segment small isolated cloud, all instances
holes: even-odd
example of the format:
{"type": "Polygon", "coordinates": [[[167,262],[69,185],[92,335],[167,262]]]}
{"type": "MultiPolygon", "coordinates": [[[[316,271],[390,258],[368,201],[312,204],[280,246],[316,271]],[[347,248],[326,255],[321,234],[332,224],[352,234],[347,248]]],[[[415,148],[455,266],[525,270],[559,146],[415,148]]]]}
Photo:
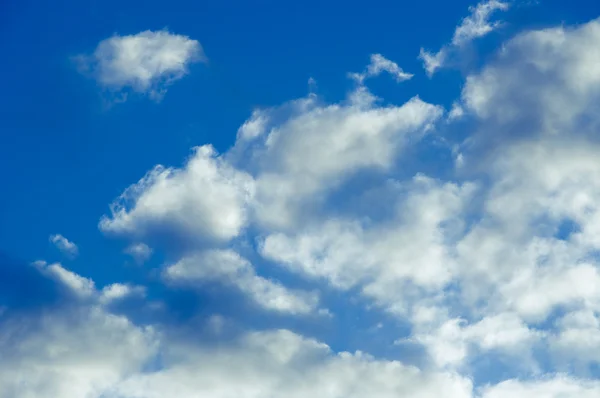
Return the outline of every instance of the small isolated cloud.
{"type": "Polygon", "coordinates": [[[140,286],[132,286],[127,284],[117,283],[113,283],[103,288],[99,294],[98,301],[103,304],[107,304],[132,296],[144,297],[146,291],[144,287],[140,286]]]}
{"type": "Polygon", "coordinates": [[[81,276],[63,267],[60,263],[48,264],[42,260],[37,260],[32,265],[38,269],[41,274],[56,282],[60,286],[70,293],[80,298],[85,298],[92,297],[95,293],[95,283],[90,279],[81,276]]]}
{"type": "Polygon", "coordinates": [[[484,36],[496,29],[502,24],[498,21],[492,22],[490,20],[495,11],[506,11],[509,7],[509,3],[496,0],[481,1],[478,5],[469,7],[470,15],[464,18],[460,24],[456,27],[451,43],[444,46],[436,53],[429,52],[421,48],[419,57],[423,62],[428,75],[432,76],[436,70],[444,66],[450,53],[467,45],[474,40],[484,36]]]}
{"type": "Polygon", "coordinates": [[[56,235],[51,235],[49,239],[51,243],[52,243],[65,255],[71,258],[73,258],[77,256],[79,252],[78,248],[76,244],[70,241],[61,234],[54,234],[56,235]]]}
{"type": "Polygon", "coordinates": [[[386,58],[380,54],[372,54],[370,58],[370,62],[366,69],[361,73],[353,73],[349,76],[361,84],[363,83],[365,79],[377,76],[384,72],[388,73],[398,82],[405,81],[411,79],[414,75],[406,72],[394,62],[386,58]]]}
{"type": "Polygon", "coordinates": [[[159,99],[166,93],[167,87],[175,81],[181,79],[188,71],[189,64],[206,60],[201,44],[197,41],[182,35],[173,34],[165,30],[159,31],[148,31],[132,35],[121,36],[116,35],[100,42],[92,55],[78,55],[77,60],[83,72],[90,73],[101,86],[118,92],[128,89],[148,95],[152,98],[159,99]]]}
{"type": "Polygon", "coordinates": [[[131,256],[138,264],[142,264],[146,262],[152,255],[153,251],[149,246],[143,243],[130,244],[125,250],[125,253],[131,256]]]}

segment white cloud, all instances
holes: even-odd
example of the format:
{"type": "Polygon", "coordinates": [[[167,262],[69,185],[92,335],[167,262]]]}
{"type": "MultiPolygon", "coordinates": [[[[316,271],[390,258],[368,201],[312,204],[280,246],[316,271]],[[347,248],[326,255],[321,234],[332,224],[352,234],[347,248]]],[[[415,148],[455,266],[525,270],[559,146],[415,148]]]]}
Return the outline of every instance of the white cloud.
{"type": "MultiPolygon", "coordinates": [[[[219,344],[201,339],[186,339],[162,325],[138,327],[123,315],[115,315],[92,300],[47,309],[43,314],[14,314],[9,309],[0,326],[0,398],[31,397],[99,398],[103,397],[126,398],[150,398],[212,396],[236,396],[251,397],[274,396],[304,397],[309,395],[334,398],[411,396],[425,398],[443,395],[453,398],[471,398],[472,384],[469,379],[452,372],[427,371],[395,361],[379,360],[361,352],[334,352],[324,343],[284,330],[246,331],[219,344]]],[[[127,289],[122,284],[113,284],[103,290],[98,302],[109,296],[122,296],[127,289]]],[[[207,326],[218,334],[223,321],[213,315],[207,319],[207,326]]]]}
{"type": "Polygon", "coordinates": [[[176,263],[166,268],[163,275],[166,280],[173,283],[191,284],[204,282],[219,282],[232,285],[251,298],[260,306],[268,310],[293,314],[308,314],[317,310],[318,296],[313,293],[290,290],[276,282],[257,275],[252,264],[232,250],[214,250],[184,257],[176,263]]]}
{"type": "Polygon", "coordinates": [[[451,43],[443,47],[436,53],[429,52],[421,48],[419,58],[424,62],[424,66],[429,76],[433,75],[437,69],[443,67],[446,63],[448,58],[452,52],[463,47],[478,38],[483,37],[499,27],[501,23],[497,21],[492,23],[490,20],[493,14],[497,11],[506,11],[509,7],[509,3],[496,0],[488,0],[481,2],[474,7],[469,7],[470,15],[464,18],[455,30],[451,43]]]}
{"type": "Polygon", "coordinates": [[[164,370],[136,376],[120,384],[116,395],[121,398],[159,398],[175,395],[182,398],[201,396],[221,397],[238,396],[244,397],[283,396],[293,398],[316,396],[327,398],[356,398],[368,396],[378,398],[404,396],[427,398],[442,396],[454,398],[471,398],[471,387],[469,380],[452,373],[428,373],[398,362],[377,360],[361,353],[332,353],[327,346],[314,340],[307,339],[285,330],[245,334],[230,348],[197,348],[183,347],[177,350],[178,363],[171,364],[164,370]]]}
{"type": "Polygon", "coordinates": [[[125,253],[129,254],[138,264],[142,264],[148,260],[152,256],[153,250],[147,245],[143,243],[135,243],[130,245],[125,249],[125,253]]]}
{"type": "Polygon", "coordinates": [[[452,39],[452,44],[456,46],[461,46],[477,38],[483,37],[500,26],[501,22],[491,22],[490,19],[493,13],[497,11],[506,11],[509,7],[509,3],[496,0],[489,0],[481,2],[474,7],[469,7],[470,15],[464,18],[461,23],[457,26],[452,39]]]}
{"type": "Polygon", "coordinates": [[[155,98],[160,98],[166,91],[168,85],[181,78],[187,73],[189,63],[206,60],[200,43],[186,36],[174,34],[164,31],[146,31],[133,35],[120,36],[116,35],[100,42],[92,55],[85,55],[78,58],[84,69],[90,71],[100,85],[115,90],[121,90],[129,88],[141,93],[145,93],[155,98]]]}
{"type": "Polygon", "coordinates": [[[88,298],[93,296],[96,291],[94,282],[90,279],[81,276],[65,268],[59,263],[49,264],[45,261],[41,260],[37,260],[32,265],[36,267],[42,274],[52,279],[65,288],[71,293],[80,298],[88,298]]]}
{"type": "Polygon", "coordinates": [[[108,304],[115,301],[121,300],[127,297],[136,296],[142,297],[146,294],[146,289],[141,286],[133,286],[126,284],[118,283],[114,283],[109,285],[105,286],[99,294],[98,301],[103,304],[108,304]]]}
{"type": "Polygon", "coordinates": [[[293,235],[277,233],[266,236],[259,249],[262,255],[285,266],[292,271],[314,278],[323,278],[336,287],[343,289],[359,286],[364,294],[375,299],[390,310],[403,312],[407,298],[422,290],[433,292],[437,291],[451,280],[456,264],[450,249],[454,234],[461,229],[460,216],[473,192],[474,187],[470,185],[460,186],[451,183],[445,184],[423,176],[416,176],[413,181],[399,186],[394,195],[384,198],[396,205],[396,214],[387,222],[370,226],[351,220],[328,220],[293,235]]]}
{"type": "Polygon", "coordinates": [[[356,80],[359,84],[363,84],[365,79],[377,76],[384,72],[388,73],[398,82],[409,80],[415,75],[406,72],[398,66],[398,64],[386,58],[380,54],[372,54],[370,58],[370,62],[365,71],[361,73],[353,73],[349,76],[356,80]]]}
{"type": "Polygon", "coordinates": [[[101,398],[106,390],[134,372],[139,372],[144,363],[155,354],[156,346],[155,336],[151,328],[143,328],[137,327],[124,317],[109,314],[97,307],[64,308],[45,313],[40,317],[5,317],[0,327],[0,350],[3,354],[0,360],[0,398],[24,397],[47,398],[59,397],[70,398],[101,398]]]}
{"type": "MultiPolygon", "coordinates": [[[[574,29],[560,28],[524,33],[504,45],[502,51],[486,66],[468,78],[461,97],[444,126],[451,126],[453,118],[469,119],[464,128],[477,131],[461,144],[447,145],[461,167],[435,178],[396,167],[407,149],[414,150],[444,111],[415,97],[401,106],[384,106],[361,84],[340,104],[324,104],[315,94],[274,108],[256,110],[238,132],[236,146],[220,157],[209,147],[201,147],[181,170],[158,168],[125,192],[99,226],[105,231],[167,247],[168,239],[187,244],[185,253],[178,252],[163,274],[168,282],[198,286],[215,282],[236,288],[264,308],[295,314],[318,312],[316,300],[260,275],[259,271],[275,264],[311,283],[344,292],[343,299],[358,293],[371,310],[381,309],[410,323],[411,335],[398,340],[426,348],[421,369],[357,354],[333,354],[324,345],[287,332],[258,332],[216,349],[184,347],[160,370],[138,374],[113,389],[122,397],[217,395],[277,396],[284,385],[287,396],[449,396],[442,388],[456,388],[455,396],[487,398],[510,396],[593,396],[598,386],[584,379],[600,351],[597,315],[600,311],[600,282],[598,252],[600,245],[600,172],[596,132],[600,116],[594,105],[600,93],[596,45],[600,30],[596,21],[574,29]],[[501,377],[473,394],[467,381],[475,366],[500,363],[509,367],[504,373],[489,371],[489,378],[501,377]],[[241,246],[250,252],[257,238],[259,254],[272,263],[255,267],[235,251],[241,246]],[[381,186],[374,189],[357,177],[361,172],[381,186]],[[405,373],[422,385],[405,384],[405,373]],[[554,377],[555,371],[568,371],[571,377],[554,377]],[[209,367],[201,358],[214,358],[209,367]],[[360,372],[362,385],[353,384],[360,372]],[[545,373],[544,380],[532,379],[545,373]]],[[[503,3],[491,2],[479,6],[458,28],[451,46],[459,46],[496,28],[488,16],[503,3]]]]}
{"type": "MultiPolygon", "coordinates": [[[[518,123],[533,131],[519,132],[529,138],[534,133],[577,135],[589,133],[586,129],[574,132],[571,125],[578,116],[597,117],[593,102],[597,98],[600,85],[600,74],[597,66],[600,61],[600,50],[594,45],[600,38],[600,22],[595,20],[577,27],[557,27],[523,33],[506,43],[494,62],[488,65],[479,73],[469,76],[463,90],[463,101],[468,110],[476,114],[479,118],[495,123],[508,125],[518,123]]],[[[517,132],[505,131],[512,138],[517,132]]]]}
{"type": "MultiPolygon", "coordinates": [[[[543,332],[530,329],[516,313],[502,313],[488,316],[477,322],[471,324],[467,321],[459,318],[447,319],[447,314],[438,312],[429,319],[422,319],[422,307],[413,317],[413,337],[408,341],[415,341],[423,345],[428,351],[435,364],[440,368],[451,367],[462,367],[466,362],[484,353],[491,352],[497,360],[504,360],[509,362],[511,367],[518,370],[529,369],[536,366],[533,358],[532,347],[543,340],[545,336],[543,332]],[[415,316],[420,312],[421,317],[415,316]]],[[[402,344],[402,339],[397,342],[402,344]]]]}
{"type": "Polygon", "coordinates": [[[253,205],[256,216],[260,224],[274,228],[291,228],[307,216],[306,208],[317,207],[324,202],[329,194],[359,171],[370,170],[385,172],[392,168],[395,161],[409,142],[420,139],[443,112],[442,108],[426,103],[416,97],[401,106],[377,106],[375,97],[363,87],[358,87],[343,104],[319,105],[317,98],[312,96],[266,112],[273,120],[281,120],[276,126],[265,127],[259,141],[250,146],[253,154],[250,158],[251,167],[256,169],[256,195],[253,205]]]}
{"type": "Polygon", "coordinates": [[[54,244],[62,253],[71,258],[77,257],[79,250],[76,244],[70,241],[66,238],[60,234],[56,234],[49,237],[50,242],[54,244]]]}
{"type": "Polygon", "coordinates": [[[95,289],[94,282],[89,279],[80,276],[64,268],[59,264],[52,264],[47,267],[48,274],[59,280],[73,292],[82,297],[87,297],[93,294],[95,289]]]}
{"type": "Polygon", "coordinates": [[[111,216],[102,217],[100,227],[104,232],[127,236],[136,239],[166,240],[173,239],[180,240],[182,244],[193,242],[225,242],[238,236],[247,223],[247,203],[253,195],[254,186],[252,177],[231,167],[217,155],[211,146],[197,147],[194,153],[182,169],[167,168],[157,166],[138,182],[127,189],[111,206],[111,216]]]}

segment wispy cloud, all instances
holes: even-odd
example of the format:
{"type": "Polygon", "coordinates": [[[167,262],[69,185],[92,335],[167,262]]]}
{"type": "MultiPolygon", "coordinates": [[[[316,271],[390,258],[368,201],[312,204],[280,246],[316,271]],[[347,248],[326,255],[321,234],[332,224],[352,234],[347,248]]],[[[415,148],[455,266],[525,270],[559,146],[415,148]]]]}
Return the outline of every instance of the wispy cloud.
{"type": "Polygon", "coordinates": [[[125,253],[129,255],[133,258],[136,263],[141,264],[145,263],[151,257],[153,253],[153,249],[147,245],[143,243],[135,243],[130,245],[125,249],[125,253]]]}
{"type": "Polygon", "coordinates": [[[79,250],[76,244],[70,241],[61,234],[57,234],[49,236],[49,241],[55,245],[62,253],[71,258],[77,257],[79,250]]]}
{"type": "Polygon", "coordinates": [[[370,58],[370,63],[362,73],[352,73],[349,75],[361,85],[367,78],[378,76],[383,72],[389,73],[397,82],[405,81],[411,79],[414,75],[406,72],[394,62],[386,58],[380,54],[372,54],[370,58]]]}
{"type": "Polygon", "coordinates": [[[488,34],[500,26],[502,22],[490,20],[496,11],[506,11],[509,7],[509,3],[496,0],[487,0],[469,8],[470,15],[464,18],[456,28],[451,43],[444,46],[436,53],[429,52],[421,48],[419,57],[423,62],[426,71],[430,77],[440,68],[445,66],[448,57],[453,51],[457,50],[475,40],[488,34]]]}

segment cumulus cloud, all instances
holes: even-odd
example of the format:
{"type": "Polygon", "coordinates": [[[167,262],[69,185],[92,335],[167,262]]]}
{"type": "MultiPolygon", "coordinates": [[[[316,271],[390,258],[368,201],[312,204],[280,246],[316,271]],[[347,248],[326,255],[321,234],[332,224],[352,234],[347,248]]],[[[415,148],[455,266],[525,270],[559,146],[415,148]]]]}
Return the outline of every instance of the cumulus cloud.
{"type": "Polygon", "coordinates": [[[347,100],[339,104],[321,104],[314,95],[288,104],[279,108],[264,110],[260,115],[255,114],[253,120],[263,120],[262,134],[255,134],[254,142],[240,141],[239,146],[249,146],[253,154],[248,166],[254,170],[256,190],[253,205],[255,216],[259,223],[270,228],[292,228],[308,216],[308,209],[317,207],[325,201],[328,195],[358,172],[372,170],[384,173],[390,170],[409,142],[421,139],[444,112],[441,108],[425,102],[416,97],[401,105],[380,106],[373,95],[362,86],[351,93],[347,100]],[[266,120],[279,121],[276,126],[266,120]]]}
{"type": "Polygon", "coordinates": [[[71,258],[77,257],[79,250],[76,244],[70,241],[61,234],[56,234],[49,237],[50,242],[54,244],[62,253],[71,258]]]}
{"type": "MultiPolygon", "coordinates": [[[[157,321],[150,329],[162,332],[155,334],[125,318],[116,318],[137,336],[149,336],[133,368],[117,363],[109,381],[82,381],[101,391],[90,397],[255,396],[391,397],[398,396],[467,398],[597,396],[599,387],[593,379],[599,351],[600,278],[598,252],[600,245],[600,167],[596,157],[600,147],[596,133],[600,115],[594,105],[600,93],[597,44],[600,34],[597,20],[574,28],[562,27],[521,33],[507,42],[487,64],[467,77],[461,96],[442,124],[443,108],[415,97],[400,105],[382,103],[361,83],[341,102],[329,104],[314,94],[270,108],[257,109],[239,129],[234,147],[219,156],[209,144],[198,148],[181,168],[156,167],[115,201],[99,225],[103,232],[127,239],[136,247],[142,241],[166,252],[168,260],[160,275],[169,288],[186,287],[202,291],[208,284],[236,290],[263,310],[259,316],[313,314],[331,297],[391,322],[396,345],[412,344],[421,349],[416,366],[342,349],[335,350],[305,330],[239,330],[210,345],[183,336],[157,321]],[[412,154],[431,156],[431,142],[447,142],[447,155],[451,159],[443,173],[414,171],[404,160],[412,154]],[[467,140],[454,143],[442,130],[460,119],[466,120],[467,140]],[[160,345],[160,357],[152,357],[154,344],[160,345]],[[291,288],[290,280],[301,283],[302,288],[291,288]]],[[[117,283],[97,290],[93,282],[58,265],[37,264],[43,274],[77,294],[76,304],[114,320],[108,304],[133,294],[143,297],[144,289],[117,283]]],[[[493,0],[474,7],[443,51],[458,48],[498,27],[490,19],[493,11],[504,10],[508,5],[493,0]]],[[[383,58],[375,58],[361,80],[384,71],[400,72],[383,58]]],[[[348,323],[338,323],[350,335],[356,327],[352,311],[332,306],[333,320],[344,311],[348,323]]],[[[215,335],[231,331],[218,315],[209,313],[215,335]]],[[[311,317],[294,317],[295,326],[311,317]]],[[[50,390],[68,396],[69,390],[50,390]]]]}
{"type": "Polygon", "coordinates": [[[353,73],[349,75],[360,84],[364,83],[364,80],[368,78],[377,76],[384,72],[388,73],[398,82],[409,80],[415,75],[406,72],[394,62],[386,58],[380,54],[372,54],[370,58],[370,63],[362,73],[353,73]]]}
{"type": "MultiPolygon", "coordinates": [[[[315,278],[322,278],[338,288],[345,289],[361,286],[364,294],[374,298],[391,311],[403,312],[402,304],[420,290],[436,292],[451,280],[456,266],[451,250],[452,236],[461,229],[460,216],[473,192],[474,187],[469,185],[444,184],[419,174],[410,182],[399,186],[396,193],[396,215],[387,222],[373,225],[363,225],[355,220],[329,220],[295,234],[274,233],[266,236],[260,247],[261,254],[293,271],[315,278]]],[[[393,196],[385,199],[394,200],[393,196]]]]}
{"type": "MultiPolygon", "coordinates": [[[[161,326],[138,326],[124,315],[115,315],[99,303],[107,296],[122,296],[124,285],[113,284],[103,290],[96,300],[88,300],[52,308],[42,315],[16,316],[9,309],[0,326],[0,398],[20,396],[80,398],[116,397],[121,398],[150,397],[163,398],[175,394],[179,397],[212,396],[305,396],[309,394],[335,398],[372,396],[379,397],[406,395],[428,398],[445,394],[454,398],[471,398],[472,381],[453,372],[424,371],[397,361],[379,360],[361,352],[334,352],[326,344],[284,329],[242,332],[225,345],[178,338],[179,334],[161,326]]],[[[215,317],[210,317],[206,324],[214,324],[215,317]]],[[[210,328],[216,334],[221,329],[210,328]]],[[[78,279],[88,279],[76,274],[78,279]]]]}
{"type": "Polygon", "coordinates": [[[161,31],[144,31],[134,35],[114,36],[104,40],[99,43],[93,54],[79,56],[78,60],[83,71],[91,73],[99,85],[117,91],[131,89],[137,92],[147,94],[156,99],[162,97],[170,84],[182,78],[188,71],[188,67],[191,63],[206,60],[203,50],[199,42],[183,35],[174,34],[165,30],[161,31]]]}
{"type": "Polygon", "coordinates": [[[178,397],[209,396],[277,396],[302,397],[314,395],[326,398],[357,398],[366,396],[379,397],[405,396],[431,398],[443,395],[455,398],[470,398],[472,386],[469,380],[452,373],[428,373],[395,361],[380,361],[362,353],[332,353],[328,346],[311,339],[307,339],[285,330],[251,333],[242,336],[233,348],[217,349],[203,348],[191,350],[186,346],[182,361],[162,371],[132,377],[117,387],[118,397],[129,398],[145,397],[152,398],[162,397],[175,393],[178,397]]]}
{"type": "Polygon", "coordinates": [[[476,39],[484,36],[496,29],[502,24],[498,21],[492,22],[490,19],[496,11],[506,11],[509,7],[509,3],[496,0],[487,0],[469,8],[470,15],[464,18],[456,28],[450,44],[444,46],[436,53],[429,52],[421,47],[419,58],[423,61],[425,69],[429,76],[433,75],[435,71],[444,66],[452,52],[459,50],[466,45],[476,39]]]}
{"type": "Polygon", "coordinates": [[[251,263],[232,250],[213,250],[184,257],[176,263],[166,268],[162,276],[170,283],[191,284],[205,282],[217,282],[229,284],[246,294],[262,308],[283,313],[296,314],[307,314],[315,311],[318,303],[318,296],[313,293],[290,290],[276,282],[257,275],[251,263]]]}
{"type": "MultiPolygon", "coordinates": [[[[152,327],[136,326],[126,317],[108,312],[101,302],[107,292],[115,292],[114,286],[101,292],[96,289],[94,281],[71,271],[58,264],[49,265],[42,261],[38,261],[27,268],[39,277],[56,286],[56,292],[67,299],[43,302],[35,309],[25,311],[9,302],[1,316],[0,329],[0,397],[38,397],[42,398],[59,396],[67,398],[92,397],[102,397],[105,390],[134,372],[139,372],[142,366],[157,354],[157,335],[152,327]]],[[[28,273],[26,283],[30,283],[33,275],[28,273]]],[[[40,294],[32,291],[33,297],[40,294]]]]}
{"type": "Polygon", "coordinates": [[[254,192],[254,182],[251,176],[235,169],[219,157],[211,146],[197,147],[184,168],[180,169],[157,166],[138,182],[127,189],[111,206],[111,215],[103,217],[99,227],[105,232],[134,238],[156,240],[157,237],[167,238],[171,236],[184,242],[225,242],[239,235],[247,223],[247,204],[254,192]]]}
{"type": "Polygon", "coordinates": [[[0,397],[59,397],[72,398],[102,396],[105,390],[133,372],[137,371],[155,351],[152,330],[136,327],[125,318],[110,314],[97,307],[83,308],[51,312],[38,319],[4,318],[0,330],[0,349],[3,354],[0,363],[0,397]]]}

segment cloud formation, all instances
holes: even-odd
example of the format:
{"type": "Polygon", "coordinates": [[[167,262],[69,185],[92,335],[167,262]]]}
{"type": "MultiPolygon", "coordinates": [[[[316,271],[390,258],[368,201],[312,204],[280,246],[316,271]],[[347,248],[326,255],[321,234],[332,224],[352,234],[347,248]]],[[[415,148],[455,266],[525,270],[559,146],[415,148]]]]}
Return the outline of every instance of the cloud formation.
{"type": "Polygon", "coordinates": [[[65,255],[71,258],[77,257],[79,250],[76,244],[70,241],[61,234],[54,234],[49,237],[49,241],[55,245],[57,249],[61,251],[65,255]]]}
{"type": "Polygon", "coordinates": [[[171,236],[182,243],[227,242],[240,234],[247,223],[247,204],[254,194],[254,181],[248,174],[235,169],[221,159],[210,145],[196,148],[183,169],[168,168],[158,165],[137,183],[128,188],[111,206],[111,215],[101,218],[100,229],[105,232],[140,239],[163,240],[171,236]]]}
{"type": "Polygon", "coordinates": [[[476,39],[484,36],[501,26],[501,22],[497,21],[491,22],[492,15],[497,11],[507,11],[510,3],[497,0],[487,0],[469,8],[470,15],[464,18],[456,28],[450,43],[444,46],[436,53],[429,52],[421,47],[419,58],[423,61],[424,67],[428,75],[431,76],[439,69],[445,66],[450,55],[476,39]]]}
{"type": "MultiPolygon", "coordinates": [[[[481,69],[469,73],[451,111],[415,96],[401,104],[383,103],[370,92],[363,80],[384,70],[399,76],[397,65],[376,56],[345,99],[331,104],[314,94],[273,107],[257,109],[239,129],[234,146],[219,155],[211,145],[197,146],[182,167],[156,166],[119,196],[98,224],[102,232],[130,242],[129,254],[145,259],[153,248],[166,258],[153,274],[164,299],[152,297],[151,287],[116,280],[104,286],[57,263],[37,262],[25,271],[14,267],[3,275],[41,286],[52,285],[69,300],[58,300],[34,314],[13,304],[24,296],[19,289],[0,289],[0,398],[19,396],[112,398],[217,397],[365,397],[534,398],[597,397],[600,393],[597,376],[600,354],[600,174],[597,100],[600,96],[600,22],[596,20],[577,26],[525,31],[506,41],[481,69]],[[172,310],[164,292],[184,290],[205,306],[182,320],[159,316],[172,310]],[[216,286],[216,302],[232,290],[238,293],[235,305],[250,314],[221,315],[200,293],[216,286]],[[350,339],[362,327],[383,343],[386,355],[377,355],[354,347],[365,342],[350,339]],[[415,159],[430,159],[434,148],[440,167],[423,170],[415,159]],[[134,313],[116,305],[134,297],[142,302],[134,313]],[[465,120],[465,139],[448,134],[459,120],[465,120]],[[251,318],[255,324],[244,323],[235,316],[251,318]],[[460,152],[460,165],[452,157],[460,152]]],[[[460,47],[498,27],[489,19],[493,11],[506,9],[507,4],[492,1],[479,4],[457,29],[450,46],[460,47]]]]}
{"type": "Polygon", "coordinates": [[[100,86],[116,91],[127,89],[146,94],[155,99],[160,99],[166,92],[168,86],[183,77],[188,71],[188,66],[194,62],[202,62],[206,60],[202,47],[199,42],[186,36],[171,33],[166,30],[158,31],[151,31],[147,30],[134,35],[127,35],[123,36],[115,35],[100,42],[92,55],[82,55],[77,58],[83,71],[92,75],[100,86]]]}
{"type": "Polygon", "coordinates": [[[356,83],[363,84],[367,78],[378,76],[383,72],[389,73],[397,82],[409,80],[415,75],[406,72],[394,62],[386,58],[380,54],[372,54],[370,58],[370,62],[363,73],[353,73],[349,76],[358,82],[356,83]]]}
{"type": "Polygon", "coordinates": [[[250,298],[259,306],[267,310],[292,314],[307,314],[317,310],[318,296],[314,293],[290,290],[278,283],[257,275],[253,265],[233,250],[213,250],[194,254],[182,258],[176,263],[167,267],[162,275],[167,282],[178,284],[199,284],[203,282],[217,282],[232,285],[250,298]]]}

